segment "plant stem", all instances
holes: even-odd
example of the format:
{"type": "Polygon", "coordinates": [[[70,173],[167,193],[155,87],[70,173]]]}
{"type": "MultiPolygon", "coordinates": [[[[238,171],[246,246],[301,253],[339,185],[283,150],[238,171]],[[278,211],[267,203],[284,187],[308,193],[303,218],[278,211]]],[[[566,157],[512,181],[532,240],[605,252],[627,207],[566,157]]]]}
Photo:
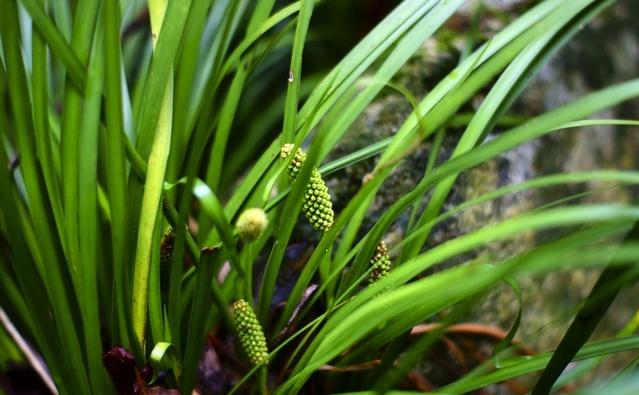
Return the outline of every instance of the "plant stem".
{"type": "Polygon", "coordinates": [[[268,395],[267,373],[267,365],[263,365],[265,366],[260,367],[259,372],[260,392],[261,395],[268,395]]]}
{"type": "Polygon", "coordinates": [[[253,243],[252,242],[244,246],[245,250],[243,254],[243,260],[242,265],[246,273],[243,292],[245,300],[252,305],[253,301],[253,259],[254,261],[253,252],[253,243]]]}
{"type": "MultiPolygon", "coordinates": [[[[173,72],[171,68],[160,111],[154,139],[149,158],[148,171],[145,182],[138,234],[134,272],[133,287],[133,323],[136,336],[141,345],[144,340],[148,300],[149,275],[151,255],[153,243],[153,232],[156,226],[157,212],[160,208],[163,184],[171,142],[173,82],[173,72]]],[[[168,3],[167,0],[149,1],[149,6],[154,49],[155,48],[168,3]]]]}

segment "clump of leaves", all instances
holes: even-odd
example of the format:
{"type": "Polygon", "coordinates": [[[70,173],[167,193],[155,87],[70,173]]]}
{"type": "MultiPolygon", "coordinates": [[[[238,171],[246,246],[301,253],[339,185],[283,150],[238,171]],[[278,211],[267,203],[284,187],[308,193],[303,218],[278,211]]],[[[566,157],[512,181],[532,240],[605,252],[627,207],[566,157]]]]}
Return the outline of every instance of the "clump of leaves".
{"type": "Polygon", "coordinates": [[[114,393],[116,388],[173,387],[186,394],[195,388],[198,365],[206,340],[215,350],[235,392],[254,390],[284,394],[301,393],[309,381],[322,383],[321,392],[399,388],[421,355],[488,290],[504,282],[516,289],[516,277],[576,267],[614,265],[618,270],[606,271],[605,282],[586,302],[588,325],[577,326],[555,354],[537,354],[519,360],[509,345],[518,328],[518,320],[490,359],[441,390],[459,394],[546,368],[537,391],[551,387],[569,360],[592,359],[639,347],[639,338],[631,336],[584,344],[619,288],[637,279],[634,264],[639,253],[631,228],[639,217],[637,207],[612,204],[543,207],[484,227],[422,252],[432,226],[471,206],[518,191],[568,183],[607,181],[625,185],[639,183],[639,173],[610,170],[547,176],[491,192],[444,212],[443,204],[459,174],[517,146],[558,130],[603,124],[638,125],[635,120],[585,119],[590,115],[639,95],[639,79],[614,85],[514,126],[488,142],[485,138],[542,65],[585,24],[615,1],[611,0],[543,0],[469,55],[419,101],[389,82],[399,69],[465,1],[404,0],[333,68],[315,75],[303,74],[302,61],[314,7],[331,7],[331,3],[301,0],[276,9],[274,1],[150,0],[146,2],[5,0],[0,15],[0,296],[0,302],[17,329],[14,333],[34,347],[28,353],[42,356],[49,370],[37,370],[62,394],[114,393]],[[392,170],[416,146],[447,127],[447,122],[482,88],[488,93],[465,127],[450,160],[430,166],[416,187],[392,205],[371,229],[360,229],[364,216],[392,170]],[[348,131],[351,124],[387,85],[404,92],[414,110],[393,136],[323,166],[319,164],[348,131]],[[470,262],[424,277],[426,270],[487,244],[527,232],[561,228],[564,236],[499,262],[470,262]],[[323,175],[377,155],[377,165],[341,212],[333,213],[323,175]],[[278,304],[300,210],[316,225],[319,241],[292,277],[282,304],[278,304]],[[395,268],[383,277],[386,265],[369,266],[386,231],[408,207],[414,207],[414,221],[402,240],[391,247],[395,268]],[[264,209],[269,223],[258,236],[240,242],[232,225],[246,208],[264,209]],[[264,336],[256,340],[237,333],[230,301],[244,300],[239,309],[253,328],[264,327],[264,336]],[[407,348],[412,329],[449,311],[441,327],[407,348]],[[305,146],[306,157],[279,159],[282,145],[305,146]],[[126,356],[126,369],[102,361],[115,351],[126,356]],[[247,366],[231,340],[238,335],[253,364],[247,366]],[[169,226],[174,230],[169,253],[161,240],[169,226]],[[292,164],[295,171],[292,184],[282,178],[292,164]],[[129,386],[112,373],[125,370],[129,386]],[[418,206],[428,192],[431,197],[425,210],[418,206]],[[285,73],[275,72],[282,61],[288,65],[285,73]],[[286,87],[273,94],[271,83],[286,87]],[[232,149],[230,140],[245,143],[232,149]],[[378,280],[365,287],[369,275],[378,280]],[[319,195],[320,206],[309,203],[319,195]]]}

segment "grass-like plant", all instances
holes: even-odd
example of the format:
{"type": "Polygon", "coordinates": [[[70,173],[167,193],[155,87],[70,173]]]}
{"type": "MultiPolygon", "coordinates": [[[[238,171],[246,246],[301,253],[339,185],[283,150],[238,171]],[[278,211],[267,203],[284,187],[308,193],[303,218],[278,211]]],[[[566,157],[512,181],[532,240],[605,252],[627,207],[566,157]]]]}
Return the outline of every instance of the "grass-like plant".
{"type": "Polygon", "coordinates": [[[525,121],[489,141],[484,141],[541,66],[586,23],[616,1],[612,0],[543,0],[471,53],[419,101],[406,94],[414,109],[394,136],[320,166],[355,121],[422,44],[465,2],[461,0],[405,0],[328,72],[306,79],[301,63],[314,8],[334,6],[332,1],[299,0],[276,10],[275,0],[176,0],[122,1],[3,0],[0,15],[0,303],[8,318],[3,321],[15,339],[26,339],[25,353],[42,356],[48,370],[38,370],[54,391],[63,394],[100,394],[133,391],[132,386],[163,384],[191,394],[208,332],[214,329],[236,351],[221,363],[242,376],[231,391],[296,394],[328,364],[341,367],[379,360],[355,385],[331,375],[325,390],[369,389],[368,394],[395,388],[448,326],[457,322],[490,289],[505,282],[516,290],[516,277],[578,267],[607,266],[557,351],[518,359],[510,346],[518,321],[490,360],[440,391],[447,394],[462,393],[545,369],[532,393],[547,393],[570,360],[599,360],[602,356],[639,347],[639,337],[632,335],[585,344],[621,287],[636,280],[638,207],[614,204],[542,207],[483,227],[424,252],[423,247],[435,225],[470,207],[522,190],[601,180],[623,185],[639,184],[639,173],[608,170],[546,176],[493,191],[445,212],[442,207],[459,174],[520,145],[559,130],[604,124],[639,125],[636,120],[588,119],[591,115],[639,95],[639,79],[617,84],[525,121]],[[449,160],[430,166],[416,187],[388,208],[371,229],[360,229],[368,209],[394,168],[417,146],[445,128],[461,107],[483,89],[488,93],[464,129],[449,160]],[[468,262],[424,277],[425,270],[492,242],[511,239],[520,233],[562,228],[561,237],[500,262],[468,262]],[[319,241],[298,275],[282,309],[274,309],[275,287],[301,211],[315,227],[319,241]],[[322,176],[376,155],[379,160],[354,197],[334,215],[322,176]],[[391,246],[392,265],[381,240],[400,214],[412,208],[414,220],[399,244],[391,246]],[[437,330],[409,346],[402,340],[411,329],[445,311],[448,317],[437,330]],[[258,93],[272,78],[287,84],[274,114],[258,93]],[[112,368],[114,350],[131,359],[132,382],[112,368]],[[273,76],[270,66],[290,52],[290,73],[273,76]],[[147,19],[151,30],[131,34],[129,28],[147,19]],[[237,130],[238,118],[248,116],[252,128],[237,130]],[[267,134],[276,119],[284,119],[278,135],[267,134]],[[229,151],[229,141],[240,141],[248,147],[229,151]],[[253,265],[268,256],[262,275],[253,265]],[[253,150],[264,137],[269,143],[260,153],[253,150]],[[429,192],[430,200],[422,211],[419,204],[429,192]],[[155,371],[148,377],[141,373],[146,365],[155,371]]]}

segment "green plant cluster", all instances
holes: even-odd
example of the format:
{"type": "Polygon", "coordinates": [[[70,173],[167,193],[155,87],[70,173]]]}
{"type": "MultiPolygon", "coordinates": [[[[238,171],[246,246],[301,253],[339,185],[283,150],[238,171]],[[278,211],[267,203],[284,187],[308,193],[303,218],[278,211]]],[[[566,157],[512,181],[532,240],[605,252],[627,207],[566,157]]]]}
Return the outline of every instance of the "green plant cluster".
{"type": "MultiPolygon", "coordinates": [[[[286,395],[305,393],[378,393],[415,387],[409,379],[454,323],[462,323],[494,288],[511,290],[518,309],[511,328],[486,359],[460,375],[435,383],[440,393],[463,394],[537,372],[544,372],[529,389],[536,395],[573,382],[597,368],[609,355],[639,349],[638,322],[631,320],[615,337],[587,342],[620,290],[639,279],[638,206],[606,200],[596,204],[568,204],[590,194],[566,188],[565,196],[438,243],[430,232],[439,224],[477,206],[516,193],[568,185],[607,185],[619,189],[639,185],[639,171],[613,169],[544,175],[479,194],[457,204],[445,204],[460,174],[544,136],[610,125],[620,132],[639,126],[637,119],[591,118],[639,96],[639,79],[620,82],[528,118],[513,117],[513,105],[531,80],[580,29],[615,4],[616,0],[546,0],[535,2],[490,39],[474,34],[464,35],[466,50],[433,88],[414,96],[393,81],[405,64],[455,16],[466,0],[403,0],[338,61],[327,69],[302,68],[307,53],[316,50],[313,13],[317,7],[332,7],[336,0],[231,0],[2,0],[0,19],[0,309],[5,342],[13,342],[54,393],[84,395],[163,391],[162,386],[190,394],[208,384],[198,373],[214,367],[223,392],[286,395]],[[603,274],[590,295],[557,319],[575,320],[556,350],[520,357],[520,319],[526,305],[520,297],[518,279],[585,267],[601,269],[603,274]],[[369,106],[387,90],[400,93],[412,110],[390,136],[333,160],[326,160],[369,106]],[[371,227],[362,224],[399,163],[425,141],[433,148],[425,171],[414,187],[389,205],[371,227]],[[375,165],[357,191],[334,212],[325,178],[372,157],[375,165]],[[502,258],[469,259],[477,249],[535,232],[548,234],[540,243],[502,258]],[[407,213],[410,219],[389,250],[380,241],[407,213]],[[300,238],[298,220],[301,211],[318,232],[300,238]],[[443,136],[455,129],[450,155],[438,155],[443,136]],[[202,351],[210,345],[221,363],[210,366],[202,351]],[[568,375],[557,378],[571,361],[584,361],[568,375]],[[237,337],[242,348],[229,347],[237,337]],[[286,171],[294,182],[281,180],[286,171]]],[[[636,358],[609,385],[617,389],[639,365],[636,358]]],[[[477,22],[485,16],[478,7],[477,22]]]]}

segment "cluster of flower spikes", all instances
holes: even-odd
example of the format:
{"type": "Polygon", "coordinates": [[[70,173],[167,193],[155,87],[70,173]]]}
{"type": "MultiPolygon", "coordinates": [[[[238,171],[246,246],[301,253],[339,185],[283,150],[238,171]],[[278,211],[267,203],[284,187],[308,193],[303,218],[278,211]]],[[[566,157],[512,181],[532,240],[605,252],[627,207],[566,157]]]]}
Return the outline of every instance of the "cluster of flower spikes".
{"type": "Polygon", "coordinates": [[[389,256],[387,246],[383,240],[378,243],[374,256],[370,260],[371,267],[372,269],[369,276],[369,282],[372,283],[379,280],[384,277],[390,272],[391,266],[391,261],[389,256]]]}
{"type": "Polygon", "coordinates": [[[261,326],[257,318],[250,305],[245,300],[241,299],[233,303],[233,308],[235,323],[239,337],[240,344],[251,362],[256,366],[261,365],[266,363],[268,359],[268,350],[265,337],[261,326]]]}
{"type": "Polygon", "coordinates": [[[164,235],[161,242],[160,249],[160,288],[164,293],[168,292],[169,282],[171,270],[171,266],[173,251],[175,243],[175,232],[170,228],[164,235]]]}
{"type": "MultiPolygon", "coordinates": [[[[323,180],[319,171],[317,168],[313,168],[306,190],[302,209],[306,217],[315,229],[323,231],[327,231],[333,225],[334,215],[331,199],[328,188],[323,180]]],[[[290,179],[294,182],[306,159],[306,155],[302,150],[298,148],[287,169],[290,179]]],[[[292,144],[285,144],[281,149],[280,155],[283,159],[287,158],[295,146],[292,144]]]]}

